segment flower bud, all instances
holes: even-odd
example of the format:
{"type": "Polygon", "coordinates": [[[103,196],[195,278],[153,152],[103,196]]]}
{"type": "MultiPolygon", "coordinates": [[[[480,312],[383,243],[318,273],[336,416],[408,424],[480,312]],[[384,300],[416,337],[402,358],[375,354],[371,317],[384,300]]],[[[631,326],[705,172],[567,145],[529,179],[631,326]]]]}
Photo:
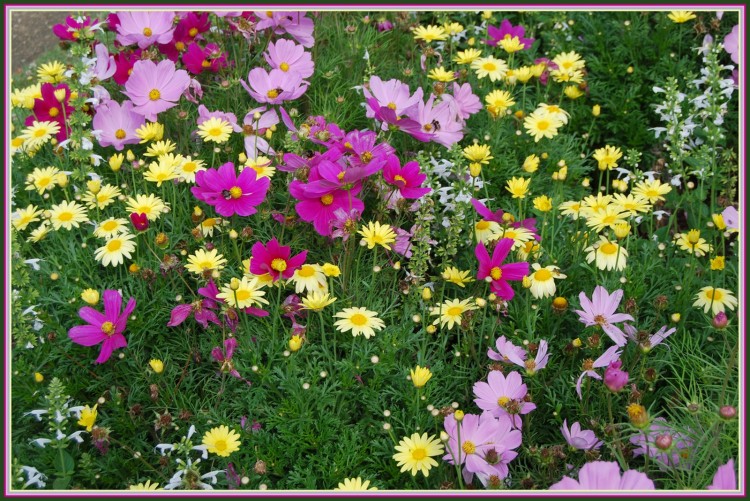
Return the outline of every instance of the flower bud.
{"type": "Polygon", "coordinates": [[[426,332],[429,334],[434,334],[437,330],[437,328],[433,325],[429,325],[428,327],[427,325],[426,332]]]}
{"type": "Polygon", "coordinates": [[[631,227],[629,223],[625,222],[626,223],[619,223],[614,225],[614,231],[616,238],[621,240],[627,237],[630,233],[631,227]]]}
{"type": "Polygon", "coordinates": [[[464,418],[464,412],[460,410],[456,410],[454,413],[454,417],[457,422],[461,422],[464,418]]]}
{"type": "Polygon", "coordinates": [[[717,329],[722,330],[726,328],[728,324],[728,318],[725,312],[718,312],[715,316],[712,321],[713,327],[717,329]]]}
{"type": "Polygon", "coordinates": [[[240,164],[244,164],[246,163],[248,159],[245,153],[243,152],[238,155],[238,160],[240,164]]]}
{"type": "Polygon", "coordinates": [[[292,336],[288,343],[288,344],[290,351],[294,352],[298,351],[301,347],[303,342],[301,337],[297,335],[293,335],[295,336],[292,336]]]}
{"type": "Polygon", "coordinates": [[[679,322],[681,318],[681,314],[679,313],[673,313],[670,317],[670,318],[673,323],[677,323],[679,322]]]}
{"type": "Polygon", "coordinates": [[[568,306],[568,302],[566,298],[562,297],[555,297],[552,302],[552,307],[555,313],[563,313],[567,310],[568,306]]]}
{"type": "Polygon", "coordinates": [[[133,263],[129,265],[129,269],[128,267],[130,273],[135,274],[139,272],[140,270],[139,264],[133,263]]]}
{"type": "Polygon", "coordinates": [[[65,102],[66,94],[66,90],[65,88],[62,88],[54,90],[54,95],[57,101],[61,103],[65,102]]]}
{"type": "Polygon", "coordinates": [[[597,104],[592,107],[592,114],[594,117],[598,117],[600,115],[601,111],[601,106],[597,104]]]}
{"type": "Polygon", "coordinates": [[[528,276],[524,276],[522,280],[522,286],[527,289],[531,287],[532,284],[530,279],[528,276]]]}
{"type": "Polygon", "coordinates": [[[712,219],[716,228],[721,231],[725,230],[726,228],[726,222],[725,222],[722,214],[712,214],[712,219]]]}
{"type": "Polygon", "coordinates": [[[253,469],[255,473],[259,475],[263,475],[267,473],[266,463],[261,460],[257,460],[255,464],[253,469]]]}
{"type": "Polygon", "coordinates": [[[101,181],[97,179],[93,180],[91,180],[87,182],[87,187],[89,191],[93,194],[98,194],[101,189],[101,181]]]}
{"type": "Polygon", "coordinates": [[[34,380],[36,383],[40,383],[44,381],[44,377],[41,373],[37,372],[35,372],[34,375],[34,380]]]}
{"type": "Polygon", "coordinates": [[[450,438],[450,437],[445,431],[441,431],[440,434],[440,440],[444,443],[448,442],[450,438]]]}
{"type": "Polygon", "coordinates": [[[429,301],[432,297],[432,291],[428,287],[424,287],[422,291],[422,299],[426,301],[429,301]]]}
{"type": "Polygon", "coordinates": [[[230,281],[230,282],[229,286],[231,290],[235,291],[239,289],[240,285],[240,281],[237,278],[233,277],[230,281]]]}
{"type": "Polygon", "coordinates": [[[57,174],[56,179],[57,184],[62,188],[65,188],[68,184],[69,180],[67,174],[63,173],[65,172],[61,172],[57,174]]]}
{"type": "Polygon", "coordinates": [[[640,404],[633,403],[627,406],[627,411],[629,419],[632,425],[639,429],[643,429],[647,427],[649,423],[649,418],[647,410],[640,404]]]}
{"type": "Polygon", "coordinates": [[[162,373],[164,369],[164,362],[158,359],[152,359],[149,361],[149,365],[153,371],[157,374],[161,374],[162,373]]]}
{"type": "Polygon", "coordinates": [[[673,439],[670,434],[663,434],[657,436],[655,440],[655,444],[658,449],[663,450],[668,450],[672,445],[673,439]]]}
{"type": "Polygon", "coordinates": [[[621,370],[622,362],[618,360],[610,363],[605,372],[604,377],[604,383],[611,392],[618,392],[628,383],[629,374],[621,370]]]}
{"type": "Polygon", "coordinates": [[[471,163],[469,167],[471,177],[475,178],[480,176],[482,171],[482,167],[480,163],[471,163]]]}
{"type": "Polygon", "coordinates": [[[149,222],[146,213],[134,213],[136,212],[130,214],[130,220],[134,227],[138,231],[143,231],[147,230],[149,226],[149,222]]]}
{"type": "Polygon", "coordinates": [[[737,411],[735,407],[728,405],[722,406],[719,410],[719,414],[722,419],[729,420],[734,419],[737,415],[737,411]]]}
{"type": "Polygon", "coordinates": [[[169,243],[169,239],[167,235],[166,234],[162,232],[163,233],[158,233],[155,238],[155,245],[160,248],[163,249],[167,247],[169,243]]]}
{"type": "Polygon", "coordinates": [[[229,238],[233,240],[236,240],[239,236],[239,234],[233,228],[229,233],[229,238]]]}

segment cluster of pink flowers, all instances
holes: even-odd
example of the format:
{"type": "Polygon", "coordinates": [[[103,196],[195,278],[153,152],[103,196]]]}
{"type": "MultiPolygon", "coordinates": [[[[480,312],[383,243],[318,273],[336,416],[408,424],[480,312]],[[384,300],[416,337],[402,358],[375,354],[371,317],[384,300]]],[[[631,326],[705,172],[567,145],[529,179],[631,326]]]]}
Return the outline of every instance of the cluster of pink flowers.
{"type": "Polygon", "coordinates": [[[472,91],[470,84],[453,83],[452,94],[446,92],[438,96],[431,94],[425,103],[422,89],[417,89],[413,95],[407,84],[395,79],[383,82],[377,75],[370,78],[368,87],[363,89],[366,105],[367,117],[379,121],[383,130],[393,129],[400,130],[423,142],[435,142],[448,148],[461,140],[466,119],[483,108],[479,99],[472,91]]]}

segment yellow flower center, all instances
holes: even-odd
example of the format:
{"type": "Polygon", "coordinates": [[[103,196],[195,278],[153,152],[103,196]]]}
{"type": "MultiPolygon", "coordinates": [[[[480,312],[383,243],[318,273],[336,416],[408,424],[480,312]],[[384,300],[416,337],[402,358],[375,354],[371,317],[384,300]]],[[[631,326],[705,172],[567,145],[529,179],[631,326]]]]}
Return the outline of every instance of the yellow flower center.
{"type": "Polygon", "coordinates": [[[549,128],[550,124],[550,122],[546,120],[541,120],[537,122],[537,129],[543,131],[549,128]]]}
{"type": "Polygon", "coordinates": [[[513,239],[517,238],[517,233],[514,231],[510,230],[506,230],[503,235],[503,238],[508,238],[513,239]]]}
{"type": "Polygon", "coordinates": [[[240,290],[236,291],[236,297],[237,301],[242,301],[246,300],[251,297],[249,296],[251,295],[249,291],[242,289],[244,290],[240,290]]]}
{"type": "Polygon", "coordinates": [[[126,136],[126,132],[122,129],[117,129],[115,133],[115,137],[118,139],[124,139],[126,136]]]}
{"type": "Polygon", "coordinates": [[[490,276],[491,276],[493,280],[499,280],[502,276],[502,271],[500,267],[493,267],[490,271],[490,276]]]}
{"type": "Polygon", "coordinates": [[[426,451],[424,448],[417,448],[412,451],[412,459],[417,461],[423,459],[427,456],[426,451]]]}
{"type": "Polygon", "coordinates": [[[145,27],[143,30],[143,35],[147,37],[151,37],[153,33],[150,27],[145,27]]]}
{"type": "Polygon", "coordinates": [[[423,129],[428,132],[430,132],[434,129],[433,128],[432,124],[428,124],[430,123],[423,125],[423,129]]]}
{"type": "Polygon", "coordinates": [[[188,33],[190,37],[195,37],[198,33],[198,29],[194,27],[190,29],[188,33]]]}
{"type": "Polygon", "coordinates": [[[497,67],[494,63],[490,62],[487,62],[483,64],[482,68],[487,71],[490,72],[494,71],[498,68],[497,67]]]}
{"type": "Polygon", "coordinates": [[[272,11],[266,11],[266,16],[270,18],[270,16],[271,18],[273,14],[272,11]]]}
{"type": "Polygon", "coordinates": [[[540,269],[534,273],[534,279],[540,281],[545,281],[549,280],[552,276],[551,272],[546,269],[540,269]]]}
{"type": "Polygon", "coordinates": [[[504,407],[510,402],[510,398],[506,396],[502,396],[498,398],[497,402],[500,407],[504,407]]]}
{"type": "Polygon", "coordinates": [[[490,226],[490,222],[483,220],[481,220],[476,223],[476,229],[482,231],[487,230],[490,226]]]}
{"type": "Polygon", "coordinates": [[[195,162],[186,162],[182,167],[183,172],[193,172],[195,171],[197,167],[197,163],[195,162]]]}
{"type": "Polygon", "coordinates": [[[309,278],[315,275],[315,269],[313,266],[309,265],[303,265],[297,272],[300,277],[305,278],[309,278]]]}
{"type": "Polygon", "coordinates": [[[463,311],[462,307],[456,306],[452,306],[454,307],[450,307],[447,311],[447,315],[450,316],[456,316],[460,315],[463,311]]]}
{"type": "Polygon", "coordinates": [[[360,156],[361,159],[363,163],[369,163],[372,159],[373,158],[373,154],[369,151],[364,151],[360,156]]]}
{"type": "Polygon", "coordinates": [[[272,89],[267,92],[267,97],[273,99],[277,98],[279,93],[278,92],[276,89],[272,89]]]}
{"type": "Polygon", "coordinates": [[[118,225],[118,223],[114,221],[107,221],[102,225],[102,229],[105,231],[113,231],[118,225]]]}
{"type": "Polygon", "coordinates": [[[615,254],[617,252],[618,246],[615,244],[608,242],[599,247],[599,251],[604,254],[611,255],[615,254]]]}
{"type": "Polygon", "coordinates": [[[720,290],[715,289],[711,289],[711,290],[706,291],[706,295],[707,299],[719,302],[723,297],[723,295],[720,290]]]}
{"type": "Polygon", "coordinates": [[[211,66],[211,62],[210,61],[206,59],[201,64],[202,67],[205,68],[209,68],[211,66]]]}
{"type": "Polygon", "coordinates": [[[230,195],[232,199],[236,199],[240,198],[243,194],[242,190],[240,187],[234,186],[229,190],[230,195]]]}
{"type": "Polygon", "coordinates": [[[394,110],[398,107],[397,106],[395,103],[391,102],[390,101],[387,105],[388,108],[392,110],[394,110]]]}
{"type": "Polygon", "coordinates": [[[180,52],[184,51],[185,47],[185,45],[183,42],[179,41],[175,43],[175,48],[180,52]]]}
{"type": "Polygon", "coordinates": [[[152,89],[149,93],[149,99],[153,101],[159,100],[161,95],[159,90],[157,89],[152,89]]]}
{"type": "Polygon", "coordinates": [[[43,137],[48,134],[48,131],[46,129],[42,128],[41,129],[37,129],[34,133],[34,137],[39,138],[43,137]]]}
{"type": "Polygon", "coordinates": [[[593,369],[594,360],[590,359],[585,359],[582,364],[582,370],[584,371],[588,371],[593,369]]]}
{"type": "Polygon", "coordinates": [[[462,446],[462,450],[467,454],[474,454],[476,450],[476,447],[474,443],[470,441],[465,441],[462,446]]]}
{"type": "Polygon", "coordinates": [[[272,260],[271,267],[272,269],[280,272],[284,272],[287,268],[287,263],[284,259],[280,258],[277,258],[272,260]]]}
{"type": "Polygon", "coordinates": [[[594,318],[595,323],[599,325],[605,325],[607,322],[603,315],[596,315],[594,318]]]}
{"type": "Polygon", "coordinates": [[[114,333],[115,329],[115,327],[113,323],[108,321],[105,321],[101,326],[101,332],[102,332],[107,335],[110,336],[114,333]]]}
{"type": "Polygon", "coordinates": [[[122,246],[122,242],[119,240],[115,239],[107,243],[106,247],[109,252],[115,252],[119,250],[122,246]]]}
{"type": "Polygon", "coordinates": [[[52,107],[51,109],[50,107],[48,114],[49,112],[50,117],[56,117],[59,115],[60,111],[57,107],[52,107]]]}
{"type": "Polygon", "coordinates": [[[350,322],[354,325],[360,327],[367,325],[368,321],[366,316],[362,314],[358,313],[356,313],[350,318],[350,322]]]}
{"type": "Polygon", "coordinates": [[[62,212],[58,217],[59,220],[64,222],[71,221],[73,218],[73,213],[71,212],[62,212]]]}
{"type": "Polygon", "coordinates": [[[224,440],[217,440],[214,444],[214,449],[215,447],[216,451],[220,453],[226,451],[228,447],[226,441],[224,440]]]}
{"type": "Polygon", "coordinates": [[[287,72],[289,69],[289,64],[285,62],[283,62],[279,65],[279,69],[283,70],[281,71],[287,72]]]}
{"type": "Polygon", "coordinates": [[[221,127],[214,127],[212,128],[207,130],[207,134],[210,136],[215,137],[220,137],[223,133],[223,131],[221,127]]]}
{"type": "Polygon", "coordinates": [[[406,179],[399,175],[395,175],[394,177],[394,181],[400,181],[405,187],[407,184],[406,179]]]}
{"type": "Polygon", "coordinates": [[[320,200],[323,205],[328,206],[332,204],[333,202],[333,195],[329,194],[327,194],[323,196],[320,200]]]}

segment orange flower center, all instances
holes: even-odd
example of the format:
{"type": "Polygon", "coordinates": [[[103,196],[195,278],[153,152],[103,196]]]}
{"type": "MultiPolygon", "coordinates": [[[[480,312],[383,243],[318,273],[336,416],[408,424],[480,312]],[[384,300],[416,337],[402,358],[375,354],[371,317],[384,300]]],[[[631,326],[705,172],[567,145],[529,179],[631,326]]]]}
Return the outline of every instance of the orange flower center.
{"type": "Polygon", "coordinates": [[[151,37],[153,33],[150,27],[145,27],[143,30],[143,35],[147,37],[151,37]]]}
{"type": "Polygon", "coordinates": [[[467,454],[474,454],[476,450],[476,447],[474,443],[470,441],[465,441],[462,446],[462,450],[467,454]]]}
{"type": "Polygon", "coordinates": [[[421,460],[425,458],[427,456],[426,451],[424,448],[418,448],[412,451],[412,459],[417,460],[421,460]]]}
{"type": "Polygon", "coordinates": [[[115,137],[118,139],[124,139],[126,136],[126,132],[122,129],[117,129],[115,133],[115,137]]]}
{"type": "Polygon", "coordinates": [[[332,204],[334,199],[333,195],[329,194],[327,194],[323,196],[320,200],[323,205],[328,206],[332,204]]]}
{"type": "Polygon", "coordinates": [[[198,29],[194,27],[190,29],[188,33],[190,37],[195,37],[198,33],[198,29]]]}
{"type": "Polygon", "coordinates": [[[360,327],[365,326],[367,323],[367,318],[364,314],[356,313],[350,318],[350,322],[354,325],[360,327]]]}
{"type": "Polygon", "coordinates": [[[287,72],[289,69],[289,64],[285,62],[283,62],[279,65],[279,69],[283,70],[281,71],[287,72]]]}

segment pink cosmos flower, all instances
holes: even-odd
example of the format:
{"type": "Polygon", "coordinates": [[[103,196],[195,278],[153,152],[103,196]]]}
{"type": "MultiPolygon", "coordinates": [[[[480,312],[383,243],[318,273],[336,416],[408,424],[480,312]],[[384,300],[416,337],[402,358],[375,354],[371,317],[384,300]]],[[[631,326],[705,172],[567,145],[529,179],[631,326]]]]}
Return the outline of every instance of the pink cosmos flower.
{"type": "Polygon", "coordinates": [[[57,24],[52,27],[52,30],[55,35],[62,40],[75,41],[79,40],[86,29],[98,24],[97,18],[92,21],[89,16],[84,16],[81,18],[75,18],[71,16],[67,16],[64,24],[57,24]]]}
{"type": "Polygon", "coordinates": [[[647,332],[639,331],[634,327],[629,324],[623,324],[623,328],[629,339],[638,344],[641,350],[645,353],[649,352],[651,349],[660,344],[668,337],[676,331],[676,328],[671,328],[667,330],[667,325],[663,326],[655,333],[650,336],[647,332]]]}
{"type": "Polygon", "coordinates": [[[523,50],[531,48],[534,41],[534,38],[524,38],[525,32],[525,28],[520,25],[514,27],[507,18],[502,20],[500,28],[493,26],[488,26],[487,31],[490,38],[486,40],[487,45],[492,46],[496,46],[500,40],[517,37],[523,46],[523,50]]]}
{"type": "Polygon", "coordinates": [[[296,270],[305,263],[308,250],[306,250],[290,258],[291,250],[290,246],[281,246],[275,237],[264,246],[261,242],[257,242],[253,245],[251,250],[252,258],[250,266],[250,272],[256,275],[270,274],[274,281],[291,278],[296,270]]]}
{"type": "Polygon", "coordinates": [[[36,98],[34,102],[33,113],[26,118],[25,125],[32,125],[34,121],[50,121],[55,122],[59,125],[60,129],[56,136],[59,142],[67,139],[68,130],[67,121],[75,109],[69,104],[70,96],[70,89],[67,84],[60,84],[56,86],[50,83],[43,83],[41,86],[41,98],[36,98]],[[64,96],[62,100],[58,100],[54,92],[58,90],[64,90],[64,96]]]}
{"type": "Polygon", "coordinates": [[[653,481],[649,479],[647,475],[636,470],[629,470],[622,474],[617,462],[594,461],[585,464],[579,471],[577,481],[565,475],[562,480],[550,486],[550,490],[656,490],[653,481]]]}
{"type": "Polygon", "coordinates": [[[494,417],[508,416],[516,429],[521,427],[520,415],[533,411],[537,407],[534,403],[523,401],[527,393],[527,388],[518,372],[512,371],[506,377],[501,371],[491,371],[486,382],[481,381],[476,383],[473,388],[473,392],[476,397],[474,401],[480,409],[491,412],[494,417]]]}
{"type": "Polygon", "coordinates": [[[723,41],[723,45],[725,49],[730,55],[731,59],[735,64],[739,64],[739,25],[734,25],[730,33],[726,35],[723,41]]]}
{"type": "MultiPolygon", "coordinates": [[[[392,250],[396,253],[405,257],[408,259],[412,257],[412,244],[411,240],[413,233],[400,228],[394,228],[396,235],[396,239],[392,246],[392,250]]],[[[412,231],[416,228],[413,226],[412,231]]]]}
{"type": "Polygon", "coordinates": [[[335,218],[334,214],[337,209],[342,209],[346,211],[356,210],[360,213],[364,211],[364,203],[356,197],[361,189],[361,185],[355,185],[350,191],[338,190],[319,196],[312,195],[307,193],[305,184],[295,179],[289,186],[290,194],[299,201],[294,208],[302,220],[312,223],[315,229],[320,235],[327,236],[331,235],[332,229],[332,223],[335,218]]]}
{"type": "Polygon", "coordinates": [[[494,212],[493,212],[485,205],[478,199],[472,198],[471,203],[479,215],[486,221],[490,222],[494,221],[501,225],[504,221],[503,220],[504,211],[500,209],[494,212]]]}
{"type": "Polygon", "coordinates": [[[737,210],[734,206],[729,206],[722,212],[722,216],[727,227],[727,229],[739,230],[739,214],[737,210]]]}
{"type": "Polygon", "coordinates": [[[629,377],[629,373],[619,369],[622,367],[622,361],[618,360],[610,363],[605,371],[603,382],[611,392],[619,392],[627,384],[629,377]]]}
{"type": "Polygon", "coordinates": [[[274,109],[268,109],[264,106],[252,110],[246,114],[243,120],[243,126],[241,131],[244,136],[245,149],[247,157],[253,159],[257,158],[259,152],[275,155],[275,152],[268,142],[265,137],[266,132],[272,127],[279,123],[279,117],[274,109]]]}
{"type": "Polygon", "coordinates": [[[228,374],[245,382],[251,386],[251,382],[242,377],[236,369],[232,361],[233,355],[238,343],[235,337],[224,340],[224,351],[219,347],[214,347],[211,352],[213,358],[221,364],[220,372],[228,374]]]}
{"type": "Polygon", "coordinates": [[[385,21],[378,22],[376,26],[379,32],[383,32],[392,30],[393,26],[392,22],[388,20],[383,20],[385,21]]]}
{"type": "Polygon", "coordinates": [[[96,112],[93,119],[93,128],[100,131],[99,140],[99,144],[104,147],[109,146],[113,146],[118,151],[122,151],[125,144],[138,144],[140,140],[134,131],[146,123],[144,116],[133,111],[135,105],[130,101],[125,101],[121,105],[114,101],[109,101],[96,107],[96,112]]]}
{"type": "MultiPolygon", "coordinates": [[[[431,94],[426,103],[419,101],[416,108],[411,108],[405,111],[408,117],[420,124],[420,132],[428,135],[431,141],[435,142],[449,148],[454,144],[463,138],[463,125],[457,119],[456,110],[452,108],[450,103],[446,101],[441,102],[436,105],[434,104],[435,96],[431,94]]],[[[405,132],[410,133],[406,129],[405,132]]]]}
{"type": "Polygon", "coordinates": [[[174,107],[182,95],[188,88],[190,84],[190,78],[186,70],[176,70],[173,62],[169,60],[161,60],[158,65],[149,60],[138,60],[134,65],[132,74],[125,84],[124,94],[130,98],[135,105],[134,111],[144,115],[148,121],[157,121],[157,114],[174,107]]]}
{"type": "Polygon", "coordinates": [[[468,83],[461,85],[455,82],[453,84],[453,94],[443,94],[443,100],[449,102],[455,114],[463,120],[467,120],[472,115],[476,113],[482,109],[482,105],[480,99],[472,91],[471,85],[468,83]]]}
{"type": "Polygon", "coordinates": [[[727,463],[719,467],[718,468],[714,477],[711,485],[707,486],[706,490],[737,490],[737,479],[734,467],[734,460],[730,458],[727,463]]]}
{"type": "Polygon", "coordinates": [[[218,45],[211,43],[202,48],[196,43],[190,43],[182,57],[182,62],[187,70],[196,75],[200,74],[204,71],[209,71],[215,73],[227,66],[227,52],[222,53],[218,45]]]}
{"type": "Polygon", "coordinates": [[[89,324],[71,328],[68,333],[69,338],[75,343],[84,346],[93,346],[101,343],[101,349],[98,357],[95,362],[101,364],[107,361],[115,349],[126,347],[127,342],[123,334],[129,316],[133,311],[136,305],[136,298],[130,298],[124,310],[121,312],[123,298],[118,291],[107,289],[103,293],[104,314],[88,306],[79,309],[79,316],[89,324]]]}
{"type": "MultiPolygon", "coordinates": [[[[383,107],[390,109],[398,116],[404,114],[405,110],[415,106],[422,101],[423,93],[421,87],[412,95],[408,85],[396,79],[392,79],[384,82],[377,76],[372,76],[369,81],[369,86],[363,88],[363,93],[366,99],[366,116],[373,119],[376,115],[376,109],[383,107]],[[375,98],[375,102],[370,101],[371,98],[375,98]]],[[[383,129],[386,130],[385,123],[383,129]]]]}
{"type": "Polygon", "coordinates": [[[513,239],[507,238],[502,238],[496,243],[491,259],[483,242],[478,242],[475,248],[475,254],[479,262],[477,277],[480,281],[489,278],[491,285],[491,290],[504,300],[509,301],[513,298],[515,294],[508,281],[520,281],[529,274],[529,266],[527,262],[514,263],[502,265],[503,260],[506,258],[513,245],[513,239]]]}
{"type": "Polygon", "coordinates": [[[526,350],[521,347],[515,345],[510,341],[506,340],[504,335],[496,340],[496,344],[497,352],[490,348],[487,353],[488,357],[493,360],[509,363],[511,362],[510,358],[511,356],[522,361],[526,359],[527,355],[526,350]]]}
{"type": "Polygon", "coordinates": [[[615,312],[623,296],[623,290],[616,290],[610,295],[602,285],[595,288],[591,301],[587,298],[584,292],[580,292],[579,299],[583,310],[575,310],[579,316],[579,320],[587,326],[599,325],[608,336],[620,347],[624,346],[627,342],[627,338],[620,328],[612,324],[619,322],[623,322],[627,320],[633,321],[633,317],[628,314],[616,314],[615,312]]]}
{"type": "Polygon", "coordinates": [[[116,70],[113,76],[114,81],[120,85],[124,85],[129,79],[136,61],[140,60],[142,52],[141,48],[134,50],[124,50],[115,54],[114,58],[116,66],[116,70]]]}
{"type": "Polygon", "coordinates": [[[525,369],[527,375],[530,376],[534,375],[536,371],[545,367],[549,358],[547,340],[541,340],[538,347],[536,357],[533,359],[526,359],[526,356],[521,357],[516,350],[509,350],[507,353],[508,361],[525,369]]]}
{"type": "Polygon", "coordinates": [[[431,192],[431,188],[427,187],[423,188],[421,187],[427,178],[426,174],[420,172],[419,164],[415,161],[407,162],[402,168],[399,159],[396,155],[389,155],[383,169],[383,176],[385,181],[389,184],[396,187],[402,198],[411,199],[418,199],[431,192]]]}
{"type": "Polygon", "coordinates": [[[693,441],[688,435],[674,430],[663,417],[656,417],[649,425],[645,433],[638,433],[630,438],[630,442],[637,447],[633,452],[634,456],[648,454],[663,472],[677,467],[684,468],[690,468],[693,457],[693,451],[689,450],[693,447],[693,441]]]}
{"type": "Polygon", "coordinates": [[[147,11],[131,11],[127,12],[117,12],[119,23],[117,27],[118,34],[116,40],[124,46],[136,44],[142,49],[146,48],[153,44],[167,44],[172,38],[174,30],[173,23],[175,16],[175,12],[147,11]]]}
{"type": "Polygon", "coordinates": [[[582,430],[580,425],[577,421],[571,425],[570,429],[568,429],[567,420],[564,420],[563,426],[561,427],[561,431],[567,443],[573,448],[581,450],[599,449],[603,443],[602,441],[598,440],[595,434],[592,430],[582,430]]]}
{"type": "Polygon", "coordinates": [[[235,214],[245,217],[257,213],[255,207],[261,204],[265,198],[271,181],[267,178],[258,178],[255,170],[251,168],[244,168],[238,177],[233,163],[227,162],[218,169],[208,169],[196,173],[196,186],[191,188],[191,192],[197,199],[215,207],[216,212],[222,216],[229,217],[235,214]]]}
{"type": "MultiPolygon", "coordinates": [[[[377,140],[377,135],[374,131],[365,130],[359,131],[355,130],[346,134],[342,141],[335,141],[336,150],[350,154],[348,160],[351,165],[357,167],[363,167],[365,166],[373,172],[380,169],[386,162],[389,155],[393,155],[396,151],[390,144],[383,142],[376,144],[377,140]]],[[[334,162],[335,154],[333,158],[328,157],[334,162]]]]}
{"type": "Polygon", "coordinates": [[[297,73],[304,79],[313,75],[314,71],[314,63],[310,54],[304,50],[304,47],[286,39],[279,39],[275,43],[271,42],[263,56],[273,69],[279,69],[284,72],[289,73],[297,73]]]}
{"type": "Polygon", "coordinates": [[[197,126],[212,118],[219,118],[226,121],[231,125],[234,132],[242,132],[242,128],[238,124],[236,114],[229,112],[224,112],[219,110],[215,111],[209,111],[202,103],[198,108],[198,113],[197,126]]]}
{"type": "Polygon", "coordinates": [[[507,475],[507,463],[515,457],[516,453],[511,450],[521,445],[521,431],[513,430],[510,420],[507,416],[501,416],[498,420],[488,410],[480,415],[466,414],[459,426],[453,414],[448,415],[444,422],[445,430],[449,437],[445,454],[442,459],[450,464],[464,465],[463,472],[463,478],[467,483],[471,482],[474,474],[497,475],[503,478],[507,475]],[[506,471],[504,475],[498,472],[498,466],[506,471]]]}
{"type": "MultiPolygon", "coordinates": [[[[331,236],[333,238],[341,238],[345,243],[349,237],[356,234],[358,226],[358,222],[361,217],[361,213],[355,209],[347,211],[342,208],[339,208],[334,211],[331,226],[332,231],[331,236]]],[[[396,245],[393,246],[395,252],[395,248],[398,243],[398,235],[397,238],[396,245]]],[[[397,236],[399,229],[396,229],[397,236]]]]}
{"type": "Polygon", "coordinates": [[[581,388],[583,377],[586,376],[596,379],[601,380],[601,376],[592,369],[608,366],[612,362],[618,359],[621,353],[618,346],[612,346],[594,361],[587,359],[583,361],[583,370],[576,383],[576,390],[580,400],[582,397],[581,388]]]}
{"type": "Polygon", "coordinates": [[[279,104],[285,101],[294,100],[298,98],[306,92],[309,82],[303,80],[299,74],[295,73],[290,74],[278,69],[272,69],[270,73],[260,67],[252,69],[249,73],[247,83],[243,80],[239,81],[253,99],[260,103],[279,104]]]}
{"type": "Polygon", "coordinates": [[[280,35],[287,33],[303,46],[310,49],[314,44],[314,38],[313,34],[314,26],[312,19],[307,18],[305,12],[270,12],[266,11],[262,12],[256,11],[255,16],[258,20],[256,26],[256,30],[272,29],[275,34],[280,35]]]}

